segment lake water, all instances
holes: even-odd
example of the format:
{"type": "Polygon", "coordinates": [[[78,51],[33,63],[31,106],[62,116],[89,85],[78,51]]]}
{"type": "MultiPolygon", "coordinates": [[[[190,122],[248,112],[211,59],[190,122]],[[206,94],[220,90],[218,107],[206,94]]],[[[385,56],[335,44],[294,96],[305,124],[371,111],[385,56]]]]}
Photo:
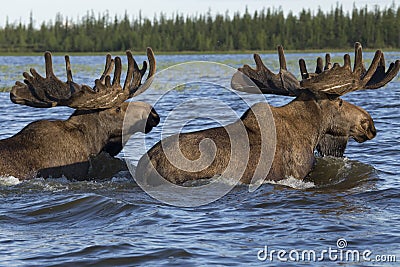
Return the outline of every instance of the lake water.
{"type": "MultiPolygon", "coordinates": [[[[324,251],[334,250],[330,258],[326,251],[322,265],[383,266],[396,264],[346,260],[344,254],[348,251],[371,252],[367,258],[388,260],[392,254],[400,261],[400,157],[400,75],[383,89],[354,92],[345,96],[347,100],[366,109],[373,117],[378,133],[374,139],[361,144],[350,141],[344,158],[320,159],[309,183],[287,179],[280,183],[266,183],[251,193],[246,185],[237,185],[227,195],[216,201],[196,208],[184,208],[167,205],[149,196],[135,182],[128,171],[118,173],[112,178],[102,181],[79,182],[58,178],[21,181],[12,177],[0,177],[0,266],[253,266],[264,265],[285,266],[289,263],[278,259],[278,251],[282,249],[280,256],[287,259],[299,257],[299,264],[316,265],[311,261],[301,261],[302,251],[315,251],[318,258],[324,251]],[[266,245],[269,254],[274,249],[273,259],[264,257],[266,245]]],[[[0,93],[0,138],[6,138],[16,133],[30,122],[40,119],[65,119],[72,113],[70,108],[36,109],[12,104],[7,93],[0,93]]],[[[171,108],[182,99],[207,96],[227,103],[240,115],[247,106],[225,94],[216,85],[220,79],[214,70],[204,70],[201,83],[192,90],[180,89],[165,97],[155,107],[164,123],[171,108]]],[[[22,79],[22,72],[34,67],[44,74],[44,61],[42,57],[0,57],[0,87],[11,87],[15,81],[22,79]]],[[[194,61],[211,61],[226,64],[234,68],[247,64],[253,65],[252,55],[156,55],[159,71],[179,63],[194,61]]],[[[104,56],[76,56],[71,58],[75,81],[91,85],[103,68],[104,56]]],[[[288,68],[298,76],[297,60],[303,56],[312,70],[317,54],[287,54],[288,68]]],[[[195,114],[198,109],[189,109],[185,112],[176,112],[163,135],[178,132],[181,128],[175,122],[195,114]]],[[[204,119],[192,120],[184,127],[188,131],[216,126],[216,121],[204,119]]],[[[208,105],[207,110],[225,123],[231,122],[225,110],[218,106],[208,105]]],[[[162,127],[158,126],[146,136],[147,148],[159,140],[162,127]]],[[[276,70],[278,66],[277,54],[261,55],[267,65],[276,70]]],[[[55,73],[64,79],[63,57],[54,57],[55,73]]],[[[269,104],[280,105],[289,102],[289,97],[267,96],[269,104]]],[[[134,166],[144,149],[131,146],[129,150],[134,166]]],[[[186,81],[184,74],[164,78],[179,85],[186,81]]],[[[400,59],[400,52],[385,53],[386,61],[400,59]]],[[[159,93],[156,89],[137,98],[147,101],[159,93]]],[[[332,54],[334,61],[342,62],[342,54],[332,54]]],[[[367,66],[374,53],[364,53],[367,66]]],[[[141,55],[136,57],[139,62],[146,58],[141,55]]]]}

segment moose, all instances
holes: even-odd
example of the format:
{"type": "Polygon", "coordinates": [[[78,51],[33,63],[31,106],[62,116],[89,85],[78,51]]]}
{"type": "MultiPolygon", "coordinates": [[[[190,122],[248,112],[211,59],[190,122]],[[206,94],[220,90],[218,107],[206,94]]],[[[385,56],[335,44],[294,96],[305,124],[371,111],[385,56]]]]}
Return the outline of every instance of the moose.
{"type": "MultiPolygon", "coordinates": [[[[69,56],[65,56],[67,81],[63,82],[54,75],[52,64],[52,56],[50,52],[45,52],[45,65],[46,77],[42,77],[34,68],[30,69],[30,73],[24,72],[24,83],[17,81],[11,90],[10,97],[12,102],[33,107],[46,108],[57,106],[66,106],[76,109],[67,120],[41,120],[30,123],[18,133],[11,137],[0,141],[0,175],[9,175],[22,179],[51,176],[56,177],[63,175],[69,178],[81,179],[87,174],[91,159],[102,153],[107,152],[114,157],[122,148],[122,134],[147,133],[160,122],[159,116],[152,106],[144,102],[125,102],[126,100],[136,96],[144,91],[146,87],[142,86],[142,79],[147,69],[147,62],[143,61],[143,68],[139,68],[130,51],[126,51],[128,66],[126,77],[123,88],[120,83],[122,68],[121,58],[112,59],[110,53],[106,57],[106,62],[104,71],[100,78],[95,80],[95,86],[92,88],[86,85],[79,85],[73,81],[69,56]],[[129,125],[127,131],[123,133],[124,116],[128,116],[129,125]],[[110,76],[115,66],[112,82],[110,76]]],[[[153,52],[149,47],[146,54],[150,65],[146,82],[150,82],[155,72],[156,64],[153,52]]]]}
{"type": "Polygon", "coordinates": [[[328,53],[324,67],[322,58],[318,58],[315,73],[308,73],[304,59],[299,59],[301,82],[287,69],[283,46],[278,47],[280,69],[277,75],[265,66],[258,54],[254,54],[256,69],[244,64],[232,78],[233,89],[251,93],[258,93],[280,95],[295,97],[290,103],[280,107],[274,107],[264,103],[256,103],[243,114],[239,120],[224,127],[218,127],[194,132],[172,135],[158,142],[139,160],[136,172],[136,180],[151,185],[158,185],[166,180],[174,184],[181,184],[200,179],[222,176],[234,176],[237,172],[242,183],[252,184],[253,181],[268,180],[279,180],[291,177],[298,179],[305,179],[312,169],[316,160],[314,152],[316,148],[323,154],[342,155],[349,137],[360,143],[376,137],[376,130],[370,114],[361,108],[341,99],[340,96],[357,90],[381,88],[396,76],[400,68],[400,59],[390,65],[386,72],[383,53],[378,49],[367,71],[364,65],[362,55],[362,45],[356,42],[354,66],[352,71],[350,56],[346,53],[342,67],[339,63],[332,64],[328,53]],[[276,145],[274,151],[263,144],[263,131],[274,124],[276,131],[276,145]],[[256,86],[235,84],[235,76],[242,77],[244,73],[245,78],[250,79],[256,86]],[[264,164],[265,155],[272,155],[273,157],[269,168],[258,168],[264,164]],[[245,142],[240,141],[237,134],[232,138],[231,133],[238,132],[242,125],[246,129],[241,134],[245,142]],[[236,156],[232,146],[236,146],[242,155],[236,156]],[[273,116],[273,121],[269,120],[266,110],[270,110],[273,116]],[[182,157],[186,160],[184,164],[176,164],[182,157]]]}

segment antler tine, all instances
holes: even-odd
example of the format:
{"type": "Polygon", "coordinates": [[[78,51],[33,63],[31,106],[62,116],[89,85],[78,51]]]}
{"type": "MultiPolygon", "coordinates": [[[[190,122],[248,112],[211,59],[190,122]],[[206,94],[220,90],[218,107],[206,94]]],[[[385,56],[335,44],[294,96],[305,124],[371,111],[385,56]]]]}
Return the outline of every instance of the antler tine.
{"type": "Polygon", "coordinates": [[[137,79],[138,73],[140,76],[140,71],[135,60],[134,59],[132,54],[131,51],[127,50],[126,52],[128,63],[128,68],[126,77],[125,82],[122,90],[129,91],[133,84],[133,80],[134,80],[136,76],[137,79]]]}
{"type": "Polygon", "coordinates": [[[383,54],[381,50],[377,50],[375,53],[375,54],[370,66],[366,72],[365,71],[365,67],[364,69],[361,77],[363,81],[366,81],[364,85],[370,80],[380,64],[381,60],[381,58],[383,54]]]}
{"type": "Polygon", "coordinates": [[[142,69],[140,69],[140,74],[142,78],[146,72],[147,68],[147,63],[148,62],[144,61],[143,60],[142,69]]]}
{"type": "Polygon", "coordinates": [[[154,54],[151,48],[149,46],[147,49],[147,56],[149,61],[149,65],[150,67],[148,75],[146,80],[147,80],[155,74],[156,68],[156,62],[154,54]]]}
{"type": "Polygon", "coordinates": [[[138,67],[136,63],[130,50],[127,50],[126,52],[128,63],[128,68],[126,77],[124,85],[124,90],[128,91],[131,86],[134,76],[135,68],[138,69],[138,67]]]}
{"type": "Polygon", "coordinates": [[[138,66],[136,61],[133,58],[131,53],[130,56],[133,60],[133,78],[129,86],[129,88],[128,90],[133,93],[138,89],[141,84],[142,76],[141,77],[141,72],[138,66]]]}
{"type": "MultiPolygon", "coordinates": [[[[115,70],[112,84],[120,84],[120,80],[122,71],[122,63],[120,57],[116,57],[114,61],[115,65],[115,70]]],[[[111,86],[110,81],[108,85],[107,83],[106,86],[111,86]]],[[[110,77],[109,74],[106,74],[106,77],[110,77]]],[[[111,71],[110,69],[109,71],[111,71]]]]}
{"type": "Polygon", "coordinates": [[[52,60],[52,56],[50,52],[48,51],[46,51],[44,56],[45,58],[45,65],[46,77],[55,76],[53,70],[52,60]]]}
{"type": "Polygon", "coordinates": [[[316,68],[315,73],[318,74],[323,72],[323,61],[321,57],[318,57],[317,60],[317,64],[316,68]]]}
{"type": "Polygon", "coordinates": [[[111,54],[107,54],[106,57],[106,62],[104,71],[102,75],[101,76],[100,80],[103,82],[106,76],[111,75],[111,73],[114,67],[115,61],[114,63],[114,59],[112,59],[111,54]]]}
{"type": "Polygon", "coordinates": [[[360,77],[366,72],[362,56],[362,47],[361,43],[357,42],[355,44],[355,59],[353,71],[354,72],[360,77]]]}
{"type": "MultiPolygon", "coordinates": [[[[306,64],[304,59],[301,58],[299,61],[300,72],[302,77],[302,79],[306,79],[309,78],[309,74],[307,70],[306,64]]],[[[317,68],[316,73],[318,70],[318,65],[317,68]]]]}
{"type": "Polygon", "coordinates": [[[71,68],[70,59],[68,55],[65,55],[66,68],[67,78],[67,82],[73,82],[72,72],[71,68]]]}
{"type": "MultiPolygon", "coordinates": [[[[149,46],[147,49],[147,56],[149,63],[149,71],[146,79],[144,83],[134,90],[132,97],[134,97],[142,93],[149,88],[153,80],[156,69],[156,62],[154,54],[151,48],[149,46]]],[[[143,65],[142,69],[139,71],[141,75],[142,78],[147,68],[147,63],[144,62],[143,65]]]]}
{"type": "Polygon", "coordinates": [[[280,67],[281,70],[287,70],[286,60],[285,57],[283,48],[280,44],[278,47],[278,52],[280,67]]]}
{"type": "MultiPolygon", "coordinates": [[[[349,54],[345,54],[343,58],[344,62],[344,63],[343,67],[349,69],[347,70],[351,71],[351,61],[350,56],[349,54]]],[[[335,66],[335,64],[337,64],[336,67],[337,65],[338,67],[338,63],[337,63],[335,63],[334,65],[335,66]]]]}
{"type": "MultiPolygon", "coordinates": [[[[272,71],[269,70],[264,64],[259,54],[254,54],[254,56],[253,57],[256,64],[256,68],[255,71],[261,71],[261,70],[266,72],[271,75],[273,74],[272,71]]],[[[253,70],[255,69],[250,68],[249,65],[246,65],[249,69],[253,70]]]]}
{"type": "Polygon", "coordinates": [[[238,70],[247,76],[257,85],[260,90],[253,90],[250,86],[242,87],[238,87],[234,88],[234,89],[251,93],[275,94],[277,95],[296,96],[298,93],[299,88],[300,90],[299,82],[295,76],[287,70],[286,60],[285,58],[284,51],[282,46],[278,46],[278,53],[280,68],[279,73],[275,74],[269,69],[265,66],[259,54],[254,54],[254,60],[256,64],[255,70],[246,64],[238,70]]]}
{"type": "Polygon", "coordinates": [[[325,65],[324,70],[327,70],[332,68],[331,59],[331,57],[329,53],[326,53],[325,58],[325,65]]]}

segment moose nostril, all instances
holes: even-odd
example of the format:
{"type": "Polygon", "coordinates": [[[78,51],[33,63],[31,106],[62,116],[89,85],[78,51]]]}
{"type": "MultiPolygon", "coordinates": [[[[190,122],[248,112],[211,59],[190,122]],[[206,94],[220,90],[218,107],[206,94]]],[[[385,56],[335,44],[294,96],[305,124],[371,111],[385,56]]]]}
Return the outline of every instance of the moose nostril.
{"type": "Polygon", "coordinates": [[[374,126],[371,130],[371,133],[374,135],[372,136],[376,136],[377,132],[376,128],[374,126]]]}
{"type": "Polygon", "coordinates": [[[149,126],[153,127],[157,126],[160,122],[160,118],[158,114],[156,113],[151,113],[147,120],[147,121],[146,125],[149,126]]]}
{"type": "Polygon", "coordinates": [[[159,124],[160,120],[160,118],[158,114],[153,114],[153,121],[157,124],[159,124]]]}
{"type": "Polygon", "coordinates": [[[154,107],[151,111],[151,114],[154,122],[157,124],[160,122],[160,118],[158,114],[155,110],[154,107]]]}

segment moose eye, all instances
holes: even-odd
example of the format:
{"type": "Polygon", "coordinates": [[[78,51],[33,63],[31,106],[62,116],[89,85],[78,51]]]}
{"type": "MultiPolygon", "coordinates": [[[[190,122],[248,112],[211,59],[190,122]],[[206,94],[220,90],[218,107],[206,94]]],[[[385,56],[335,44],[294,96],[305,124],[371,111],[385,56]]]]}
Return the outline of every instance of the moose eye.
{"type": "Polygon", "coordinates": [[[121,109],[119,106],[117,109],[116,107],[116,112],[119,113],[120,113],[121,109]]]}

